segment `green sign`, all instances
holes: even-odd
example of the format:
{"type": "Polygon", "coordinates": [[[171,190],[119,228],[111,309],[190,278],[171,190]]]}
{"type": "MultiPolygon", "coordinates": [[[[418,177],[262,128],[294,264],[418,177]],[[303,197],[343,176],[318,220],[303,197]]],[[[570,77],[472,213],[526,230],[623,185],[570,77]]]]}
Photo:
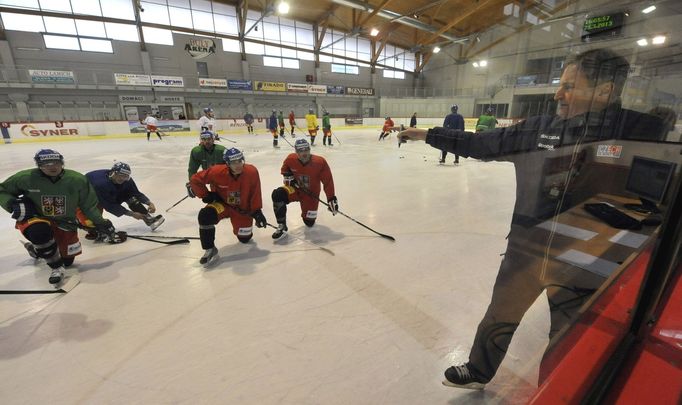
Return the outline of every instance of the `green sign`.
{"type": "Polygon", "coordinates": [[[589,42],[596,40],[612,38],[617,37],[622,35],[622,28],[624,24],[625,13],[620,12],[606,15],[591,16],[586,19],[583,25],[582,41],[589,42]]]}

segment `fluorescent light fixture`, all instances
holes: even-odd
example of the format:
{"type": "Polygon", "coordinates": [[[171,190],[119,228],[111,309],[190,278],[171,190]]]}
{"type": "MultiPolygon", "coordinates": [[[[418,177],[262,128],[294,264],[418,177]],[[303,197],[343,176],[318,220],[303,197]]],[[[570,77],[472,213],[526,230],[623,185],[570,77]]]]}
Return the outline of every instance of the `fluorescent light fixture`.
{"type": "Polygon", "coordinates": [[[647,14],[652,12],[657,9],[655,5],[650,5],[652,6],[647,7],[641,11],[643,12],[641,13],[647,14]]]}
{"type": "Polygon", "coordinates": [[[657,35],[659,36],[654,36],[652,39],[652,44],[659,45],[665,43],[666,39],[666,36],[662,35],[657,35]]]}
{"type": "Polygon", "coordinates": [[[377,36],[379,34],[379,30],[375,29],[377,28],[372,28],[370,32],[370,36],[377,36]]]}
{"type": "Polygon", "coordinates": [[[473,62],[473,66],[477,68],[479,67],[479,63],[477,62],[473,62]]]}
{"type": "Polygon", "coordinates": [[[487,65],[487,61],[485,60],[481,60],[483,61],[479,61],[481,62],[479,63],[481,67],[486,67],[487,65]]]}
{"type": "Polygon", "coordinates": [[[441,49],[441,48],[437,46],[433,48],[433,53],[439,53],[441,49]]]}
{"type": "Polygon", "coordinates": [[[16,47],[15,49],[19,50],[28,51],[41,51],[41,49],[40,48],[28,47],[16,47]]]}
{"type": "Polygon", "coordinates": [[[637,43],[638,45],[643,47],[648,45],[648,43],[647,39],[643,39],[645,38],[638,40],[637,43]]]}
{"type": "Polygon", "coordinates": [[[278,4],[278,13],[281,14],[287,14],[289,11],[290,7],[288,3],[284,1],[283,1],[278,4]]]}

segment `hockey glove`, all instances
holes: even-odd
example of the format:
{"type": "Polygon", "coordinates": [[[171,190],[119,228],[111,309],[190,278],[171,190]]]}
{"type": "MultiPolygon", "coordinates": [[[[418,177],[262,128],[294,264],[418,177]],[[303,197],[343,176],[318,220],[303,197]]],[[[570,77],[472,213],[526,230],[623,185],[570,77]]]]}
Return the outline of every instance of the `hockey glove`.
{"type": "Polygon", "coordinates": [[[38,212],[35,207],[31,200],[23,198],[17,198],[12,204],[12,213],[11,217],[15,219],[20,222],[38,215],[38,212]]]}
{"type": "Polygon", "coordinates": [[[283,176],[283,181],[285,185],[295,188],[297,188],[298,184],[296,179],[294,175],[291,173],[285,173],[283,176]]]}
{"type": "Polygon", "coordinates": [[[95,228],[99,234],[104,236],[104,241],[112,241],[116,239],[116,231],[113,225],[110,220],[106,219],[102,223],[96,224],[95,228]]]}
{"type": "Polygon", "coordinates": [[[254,218],[256,226],[259,228],[265,228],[267,225],[267,221],[261,209],[259,209],[255,211],[250,215],[254,218]]]}
{"type": "Polygon", "coordinates": [[[202,201],[207,204],[210,204],[214,202],[222,202],[222,199],[218,193],[214,192],[209,192],[208,195],[202,198],[202,201]]]}
{"type": "Polygon", "coordinates": [[[332,215],[336,215],[338,212],[339,207],[338,202],[336,196],[332,196],[332,197],[328,199],[328,208],[332,215]]]}
{"type": "Polygon", "coordinates": [[[196,196],[196,195],[192,189],[190,184],[188,181],[186,184],[187,193],[188,197],[193,198],[197,197],[196,196]]]}

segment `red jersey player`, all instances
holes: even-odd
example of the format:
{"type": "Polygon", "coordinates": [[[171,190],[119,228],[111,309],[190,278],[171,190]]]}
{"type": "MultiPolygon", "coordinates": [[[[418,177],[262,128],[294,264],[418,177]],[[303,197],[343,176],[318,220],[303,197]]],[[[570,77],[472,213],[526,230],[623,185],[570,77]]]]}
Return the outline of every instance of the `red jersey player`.
{"type": "Polygon", "coordinates": [[[226,149],[223,156],[226,165],[215,165],[206,170],[198,172],[191,177],[190,182],[192,192],[207,204],[198,214],[199,230],[202,248],[206,250],[199,263],[207,266],[217,258],[218,251],[214,244],[215,236],[215,225],[223,219],[230,218],[234,233],[240,242],[247,243],[252,237],[252,226],[254,218],[257,227],[263,228],[267,226],[267,221],[262,212],[262,201],[260,180],[258,171],[254,165],[246,164],[242,152],[235,148],[226,149]]]}
{"type": "Polygon", "coordinates": [[[309,227],[313,226],[317,217],[318,199],[321,189],[320,183],[322,183],[329,205],[329,209],[334,216],[338,211],[338,203],[335,193],[332,174],[327,162],[323,157],[311,154],[310,145],[306,139],[297,139],[295,143],[296,153],[289,154],[284,161],[280,172],[284,177],[284,186],[275,189],[272,194],[273,206],[278,225],[278,229],[272,235],[273,239],[279,239],[285,235],[287,230],[286,220],[287,204],[294,201],[300,201],[303,222],[309,227]]]}
{"type": "Polygon", "coordinates": [[[387,116],[385,119],[385,122],[383,126],[382,131],[379,137],[379,140],[382,140],[387,137],[390,133],[390,132],[394,130],[394,123],[391,118],[387,116]]]}

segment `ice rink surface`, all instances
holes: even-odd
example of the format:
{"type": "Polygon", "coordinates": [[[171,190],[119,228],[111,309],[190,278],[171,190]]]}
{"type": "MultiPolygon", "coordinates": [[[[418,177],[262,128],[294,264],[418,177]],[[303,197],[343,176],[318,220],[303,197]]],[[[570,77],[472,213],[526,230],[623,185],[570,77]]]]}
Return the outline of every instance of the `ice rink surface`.
{"type": "MultiPolygon", "coordinates": [[[[380,232],[394,236],[397,242],[382,239],[341,215],[333,216],[322,206],[315,226],[308,230],[301,221],[298,203],[288,205],[289,237],[274,244],[270,229],[255,229],[251,243],[239,244],[226,220],[216,226],[220,263],[207,271],[197,263],[203,252],[197,239],[189,245],[169,246],[131,239],[120,245],[98,245],[81,237],[83,252],[74,263],[82,282],[67,294],[31,295],[0,295],[0,389],[3,404],[45,403],[140,404],[478,404],[523,402],[536,385],[538,363],[547,342],[549,317],[544,294],[526,315],[496,378],[481,393],[441,386],[444,369],[453,364],[466,361],[476,328],[485,312],[506,241],[514,200],[514,173],[512,164],[465,159],[455,168],[452,155],[445,166],[437,163],[439,152],[424,143],[409,143],[398,149],[395,134],[378,143],[378,129],[334,131],[341,142],[325,148],[320,135],[312,152],[327,158],[333,173],[340,210],[380,232]],[[333,256],[292,235],[333,251],[333,256]]],[[[124,139],[0,145],[0,176],[3,180],[21,169],[33,167],[32,157],[39,148],[53,148],[65,155],[66,167],[83,173],[110,167],[116,159],[130,163],[137,184],[167,219],[156,232],[160,235],[198,236],[197,213],[203,205],[198,199],[186,200],[168,213],[163,211],[184,196],[189,152],[199,137],[167,137],[148,141],[142,136],[124,139]]],[[[17,241],[22,239],[8,213],[0,212],[0,289],[49,289],[47,265],[34,262],[17,241]]],[[[237,146],[260,172],[265,214],[270,223],[275,223],[270,193],[281,184],[280,165],[292,148],[280,139],[281,149],[272,149],[272,138],[261,130],[259,135],[226,135],[238,143],[222,142],[226,147],[237,146]]],[[[141,221],[104,214],[120,230],[140,235],[150,231],[141,221]]]]}

